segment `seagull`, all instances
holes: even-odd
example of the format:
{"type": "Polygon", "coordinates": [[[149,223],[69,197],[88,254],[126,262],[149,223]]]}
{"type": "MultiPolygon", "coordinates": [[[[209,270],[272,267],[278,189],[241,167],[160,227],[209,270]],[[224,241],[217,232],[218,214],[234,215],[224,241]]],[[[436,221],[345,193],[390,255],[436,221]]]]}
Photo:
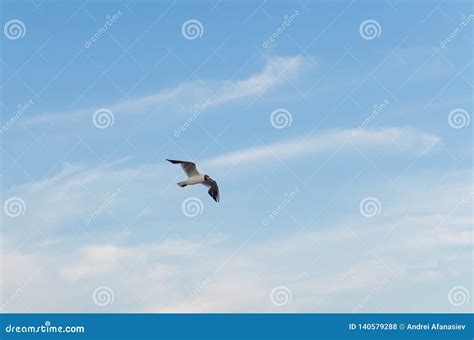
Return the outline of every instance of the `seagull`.
{"type": "Polygon", "coordinates": [[[177,183],[180,187],[186,187],[187,185],[202,184],[209,188],[208,193],[216,202],[219,202],[220,197],[217,182],[207,175],[200,174],[197,169],[195,163],[188,161],[172,160],[166,159],[173,164],[180,164],[182,168],[188,177],[188,179],[177,183]]]}

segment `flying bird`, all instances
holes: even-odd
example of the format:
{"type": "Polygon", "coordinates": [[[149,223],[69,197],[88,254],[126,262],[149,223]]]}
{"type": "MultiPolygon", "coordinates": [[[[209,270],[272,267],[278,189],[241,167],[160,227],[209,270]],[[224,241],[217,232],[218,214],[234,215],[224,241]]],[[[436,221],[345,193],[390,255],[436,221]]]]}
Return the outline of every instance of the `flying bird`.
{"type": "Polygon", "coordinates": [[[195,163],[187,161],[173,160],[168,159],[166,160],[174,164],[180,164],[182,168],[188,177],[188,179],[177,183],[180,187],[186,187],[187,185],[202,184],[209,188],[208,193],[216,202],[219,202],[220,197],[219,190],[218,186],[216,181],[209,176],[204,174],[200,174],[197,169],[195,163]]]}

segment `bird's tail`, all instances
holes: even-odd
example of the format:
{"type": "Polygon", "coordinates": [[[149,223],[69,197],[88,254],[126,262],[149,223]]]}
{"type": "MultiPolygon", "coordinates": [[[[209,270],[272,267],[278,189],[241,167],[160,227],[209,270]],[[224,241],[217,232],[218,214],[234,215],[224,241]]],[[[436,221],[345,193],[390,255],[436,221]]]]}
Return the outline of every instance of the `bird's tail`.
{"type": "Polygon", "coordinates": [[[183,181],[176,183],[181,187],[185,187],[187,185],[187,181],[183,181]]]}

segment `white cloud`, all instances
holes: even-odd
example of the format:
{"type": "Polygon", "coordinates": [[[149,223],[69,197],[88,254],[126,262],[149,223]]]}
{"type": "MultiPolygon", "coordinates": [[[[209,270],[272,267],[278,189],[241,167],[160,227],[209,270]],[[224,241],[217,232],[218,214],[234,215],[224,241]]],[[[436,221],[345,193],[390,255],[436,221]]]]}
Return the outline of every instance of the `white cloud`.
{"type": "Polygon", "coordinates": [[[369,129],[360,131],[348,129],[339,129],[284,141],[237,151],[218,156],[206,162],[207,166],[230,166],[238,164],[245,165],[249,163],[254,164],[264,163],[269,159],[277,157],[281,159],[291,159],[308,155],[335,151],[346,144],[350,144],[360,149],[375,148],[383,148],[387,152],[405,152],[411,155],[420,155],[425,153],[432,149],[440,141],[439,137],[419,130],[408,128],[381,128],[379,129],[369,129]]]}
{"type": "Polygon", "coordinates": [[[310,68],[312,65],[309,59],[305,58],[302,56],[297,56],[295,57],[277,57],[268,60],[263,70],[260,72],[244,80],[233,81],[225,83],[222,90],[217,97],[213,101],[218,103],[255,95],[260,95],[273,88],[285,82],[287,78],[292,78],[299,74],[304,70],[310,68]]]}
{"type": "MultiPolygon", "coordinates": [[[[425,192],[418,190],[424,185],[401,181],[399,194],[389,203],[384,201],[384,214],[372,220],[358,216],[350,216],[341,224],[306,228],[287,232],[275,237],[273,231],[267,227],[261,227],[258,237],[240,248],[230,237],[224,238],[220,235],[205,235],[204,239],[180,238],[171,234],[155,241],[151,240],[137,244],[130,242],[130,235],[115,242],[109,234],[108,240],[91,240],[89,244],[66,247],[67,251],[58,256],[55,249],[46,247],[23,253],[4,247],[1,253],[3,305],[5,311],[68,312],[327,312],[375,311],[398,312],[409,310],[415,312],[463,312],[469,307],[453,309],[445,297],[453,283],[462,284],[471,276],[472,222],[470,209],[459,209],[451,213],[445,203],[449,201],[454,205],[464,197],[470,180],[470,172],[455,176],[435,193],[444,200],[432,200],[429,211],[424,205],[417,206],[412,203],[424,200],[425,192]],[[92,303],[91,294],[95,287],[106,284],[115,292],[115,303],[103,310],[92,303]],[[290,305],[278,308],[271,303],[270,294],[273,287],[285,285],[291,290],[293,299],[290,305]],[[448,213],[451,217],[450,224],[438,226],[442,213],[448,213]]],[[[425,175],[413,178],[414,183],[429,182],[425,175]]]]}
{"type": "Polygon", "coordinates": [[[213,106],[231,101],[262,94],[282,84],[288,79],[294,78],[304,70],[311,66],[311,62],[303,56],[293,57],[276,57],[268,59],[260,72],[240,80],[230,80],[226,82],[218,81],[204,81],[184,82],[175,87],[162,90],[154,94],[113,103],[102,103],[97,107],[77,110],[65,113],[57,114],[45,113],[22,120],[25,124],[32,124],[58,122],[64,122],[88,116],[101,107],[106,107],[116,115],[131,114],[136,115],[146,111],[150,112],[159,107],[161,111],[168,110],[165,114],[177,113],[170,112],[172,103],[178,103],[178,106],[188,108],[210,99],[213,106]]]}
{"type": "MultiPolygon", "coordinates": [[[[390,241],[386,251],[377,251],[378,258],[368,255],[364,244],[374,242],[375,237],[370,234],[339,238],[345,231],[343,227],[330,230],[301,232],[294,232],[280,238],[249,245],[232,258],[225,242],[202,247],[197,254],[177,254],[174,250],[163,258],[156,249],[161,245],[123,246],[100,244],[86,247],[58,259],[53,259],[54,254],[42,253],[26,255],[2,253],[3,261],[11,263],[3,269],[9,279],[5,281],[4,293],[7,298],[26,280],[32,281],[25,293],[7,306],[7,311],[24,311],[25,301],[31,306],[31,311],[51,312],[72,311],[78,312],[99,311],[90,299],[91,292],[97,286],[106,283],[115,291],[116,304],[103,311],[126,312],[321,312],[326,311],[351,312],[380,281],[387,281],[390,287],[418,286],[431,285],[444,278],[449,278],[449,270],[435,263],[449,262],[447,254],[459,254],[459,250],[446,250],[437,245],[420,243],[417,248],[412,248],[407,239],[390,241]],[[292,292],[293,300],[290,305],[280,308],[274,306],[269,298],[272,287],[286,285],[292,292]],[[429,255],[434,264],[426,264],[422,254],[429,255]],[[277,247],[285,243],[285,254],[281,254],[277,247]],[[79,294],[72,294],[66,287],[72,287],[79,294]],[[45,305],[38,296],[46,298],[49,303],[45,305]]],[[[425,296],[412,297],[393,294],[389,304],[383,310],[387,312],[399,310],[396,299],[417,305],[416,311],[427,311],[421,302],[425,296]]],[[[436,312],[448,311],[449,306],[444,294],[440,294],[436,312]]],[[[379,298],[374,297],[362,308],[364,312],[373,311],[379,298]]],[[[400,233],[416,227],[425,229],[429,227],[406,224],[401,228],[400,233]]],[[[470,252],[464,251],[464,261],[469,260],[470,252]]]]}

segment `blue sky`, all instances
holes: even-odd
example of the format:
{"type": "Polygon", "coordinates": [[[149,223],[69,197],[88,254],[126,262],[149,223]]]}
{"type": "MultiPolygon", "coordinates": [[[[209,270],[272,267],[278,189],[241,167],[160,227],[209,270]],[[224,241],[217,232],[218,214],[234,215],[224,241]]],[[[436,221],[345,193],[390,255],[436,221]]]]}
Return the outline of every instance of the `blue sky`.
{"type": "Polygon", "coordinates": [[[472,287],[472,113],[472,8],[468,2],[445,3],[439,2],[257,2],[202,1],[196,2],[2,1],[1,106],[2,276],[2,311],[59,312],[466,312],[472,287]],[[200,170],[219,181],[222,202],[214,203],[202,186],[179,188],[175,183],[185,178],[180,168],[165,162],[166,158],[194,160],[200,170]],[[197,205],[197,216],[187,210],[188,197],[197,205]],[[107,301],[97,301],[102,291],[107,301]]]}

